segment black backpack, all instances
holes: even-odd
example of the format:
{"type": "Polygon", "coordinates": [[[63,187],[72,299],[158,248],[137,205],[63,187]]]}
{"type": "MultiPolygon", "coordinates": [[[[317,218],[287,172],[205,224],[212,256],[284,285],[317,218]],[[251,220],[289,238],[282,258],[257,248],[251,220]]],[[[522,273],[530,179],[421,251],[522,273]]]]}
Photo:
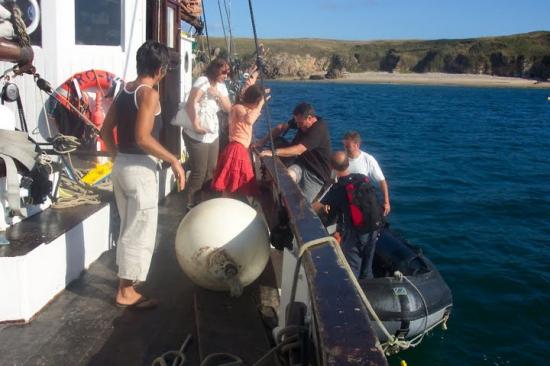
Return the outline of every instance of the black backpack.
{"type": "Polygon", "coordinates": [[[383,228],[383,217],[381,212],[381,208],[378,202],[374,186],[369,181],[368,177],[361,174],[352,174],[350,179],[345,181],[344,185],[353,227],[362,234],[371,232],[383,228]]]}

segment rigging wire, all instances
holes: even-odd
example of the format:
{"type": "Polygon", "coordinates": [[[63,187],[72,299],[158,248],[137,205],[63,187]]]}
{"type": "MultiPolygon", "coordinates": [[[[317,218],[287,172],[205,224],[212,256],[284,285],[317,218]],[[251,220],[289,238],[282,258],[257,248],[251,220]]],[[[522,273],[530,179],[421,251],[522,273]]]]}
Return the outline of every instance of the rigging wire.
{"type": "Polygon", "coordinates": [[[233,35],[232,35],[231,14],[231,1],[229,1],[229,5],[228,7],[227,2],[228,1],[224,0],[224,5],[227,19],[229,38],[229,45],[230,49],[229,51],[229,55],[234,54],[232,55],[236,55],[236,51],[234,43],[233,35]]]}
{"type": "MultiPolygon", "coordinates": [[[[265,91],[264,80],[264,63],[262,59],[263,54],[260,50],[257,34],[252,4],[252,0],[248,0],[251,22],[253,30],[254,39],[256,51],[256,63],[258,68],[260,79],[260,88],[265,91]]],[[[264,106],[266,113],[266,120],[271,148],[274,165],[275,181],[277,185],[278,191],[280,186],[278,171],[277,167],[275,163],[276,156],[275,151],[275,147],[272,132],[272,128],[270,115],[269,102],[267,99],[264,106]]]]}
{"type": "Polygon", "coordinates": [[[208,61],[210,62],[211,60],[210,47],[208,31],[206,16],[205,6],[204,5],[204,1],[201,1],[202,11],[203,16],[204,20],[204,26],[206,37],[207,46],[208,48],[207,53],[208,61]]]}
{"type": "Polygon", "coordinates": [[[228,37],[226,32],[224,18],[221,6],[220,0],[218,0],[217,2],[218,4],[218,8],[220,13],[220,17],[222,26],[223,33],[228,53],[229,56],[231,53],[231,51],[228,37]]]}

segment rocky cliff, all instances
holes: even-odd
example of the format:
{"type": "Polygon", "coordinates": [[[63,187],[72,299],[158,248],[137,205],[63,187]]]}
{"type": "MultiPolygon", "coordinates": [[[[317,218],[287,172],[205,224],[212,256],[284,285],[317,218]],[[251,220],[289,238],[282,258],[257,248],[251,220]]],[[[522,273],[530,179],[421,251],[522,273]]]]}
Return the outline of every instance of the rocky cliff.
{"type": "MultiPolygon", "coordinates": [[[[405,41],[373,41],[365,42],[305,39],[267,40],[262,41],[268,52],[265,58],[266,73],[269,78],[291,77],[304,78],[314,75],[330,78],[338,78],[346,71],[352,72],[377,71],[416,73],[435,72],[481,74],[518,77],[545,80],[550,79],[550,32],[543,31],[509,36],[457,40],[405,41]]],[[[255,45],[251,39],[236,39],[235,43],[239,58],[245,63],[252,63],[255,45]]],[[[220,47],[225,43],[223,39],[211,39],[211,44],[220,47]]]]}

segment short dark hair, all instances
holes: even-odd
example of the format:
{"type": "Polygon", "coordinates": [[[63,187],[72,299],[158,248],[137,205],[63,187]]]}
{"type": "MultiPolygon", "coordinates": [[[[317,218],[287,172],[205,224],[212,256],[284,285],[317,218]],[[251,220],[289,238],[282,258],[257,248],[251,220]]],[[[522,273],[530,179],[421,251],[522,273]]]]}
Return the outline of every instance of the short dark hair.
{"type": "Polygon", "coordinates": [[[250,86],[245,90],[243,95],[241,99],[241,103],[250,104],[255,104],[259,103],[262,98],[263,98],[264,94],[263,90],[258,86],[254,84],[250,86]]]}
{"type": "Polygon", "coordinates": [[[356,131],[349,131],[347,132],[346,132],[343,139],[346,140],[351,140],[356,143],[360,144],[361,142],[361,138],[360,134],[356,131]]]}
{"type": "Polygon", "coordinates": [[[293,115],[297,115],[301,116],[305,118],[309,116],[315,116],[315,111],[311,104],[305,102],[301,102],[303,103],[300,103],[295,107],[293,111],[293,115]]]}
{"type": "Polygon", "coordinates": [[[209,80],[213,80],[217,77],[220,70],[227,65],[229,67],[229,63],[227,59],[220,57],[218,57],[216,58],[210,62],[205,71],[205,75],[209,80]]]}
{"type": "Polygon", "coordinates": [[[154,77],[159,68],[164,67],[168,68],[169,58],[168,48],[164,45],[156,41],[149,40],[140,46],[137,52],[136,56],[137,74],[140,76],[149,76],[154,77]]]}
{"type": "Polygon", "coordinates": [[[333,169],[339,172],[342,172],[348,169],[349,165],[349,160],[345,152],[341,151],[337,151],[332,154],[330,162],[332,169],[333,169]]]}

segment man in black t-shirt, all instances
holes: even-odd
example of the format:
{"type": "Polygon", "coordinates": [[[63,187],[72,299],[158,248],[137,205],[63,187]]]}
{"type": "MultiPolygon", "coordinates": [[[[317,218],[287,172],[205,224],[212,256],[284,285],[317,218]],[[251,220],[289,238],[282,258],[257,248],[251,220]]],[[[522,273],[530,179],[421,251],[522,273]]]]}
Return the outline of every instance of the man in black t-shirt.
{"type": "MultiPolygon", "coordinates": [[[[321,117],[315,115],[315,111],[311,105],[307,103],[300,103],[295,108],[293,112],[294,120],[298,128],[296,135],[288,147],[282,147],[275,149],[275,154],[280,157],[295,157],[293,164],[288,167],[289,174],[300,187],[307,199],[311,204],[325,183],[329,183],[331,171],[329,162],[331,154],[330,137],[326,123],[321,117]]],[[[292,126],[291,122],[275,127],[272,132],[273,139],[285,133],[292,126]]],[[[272,156],[272,150],[263,150],[260,155],[263,156],[272,156]]]]}

